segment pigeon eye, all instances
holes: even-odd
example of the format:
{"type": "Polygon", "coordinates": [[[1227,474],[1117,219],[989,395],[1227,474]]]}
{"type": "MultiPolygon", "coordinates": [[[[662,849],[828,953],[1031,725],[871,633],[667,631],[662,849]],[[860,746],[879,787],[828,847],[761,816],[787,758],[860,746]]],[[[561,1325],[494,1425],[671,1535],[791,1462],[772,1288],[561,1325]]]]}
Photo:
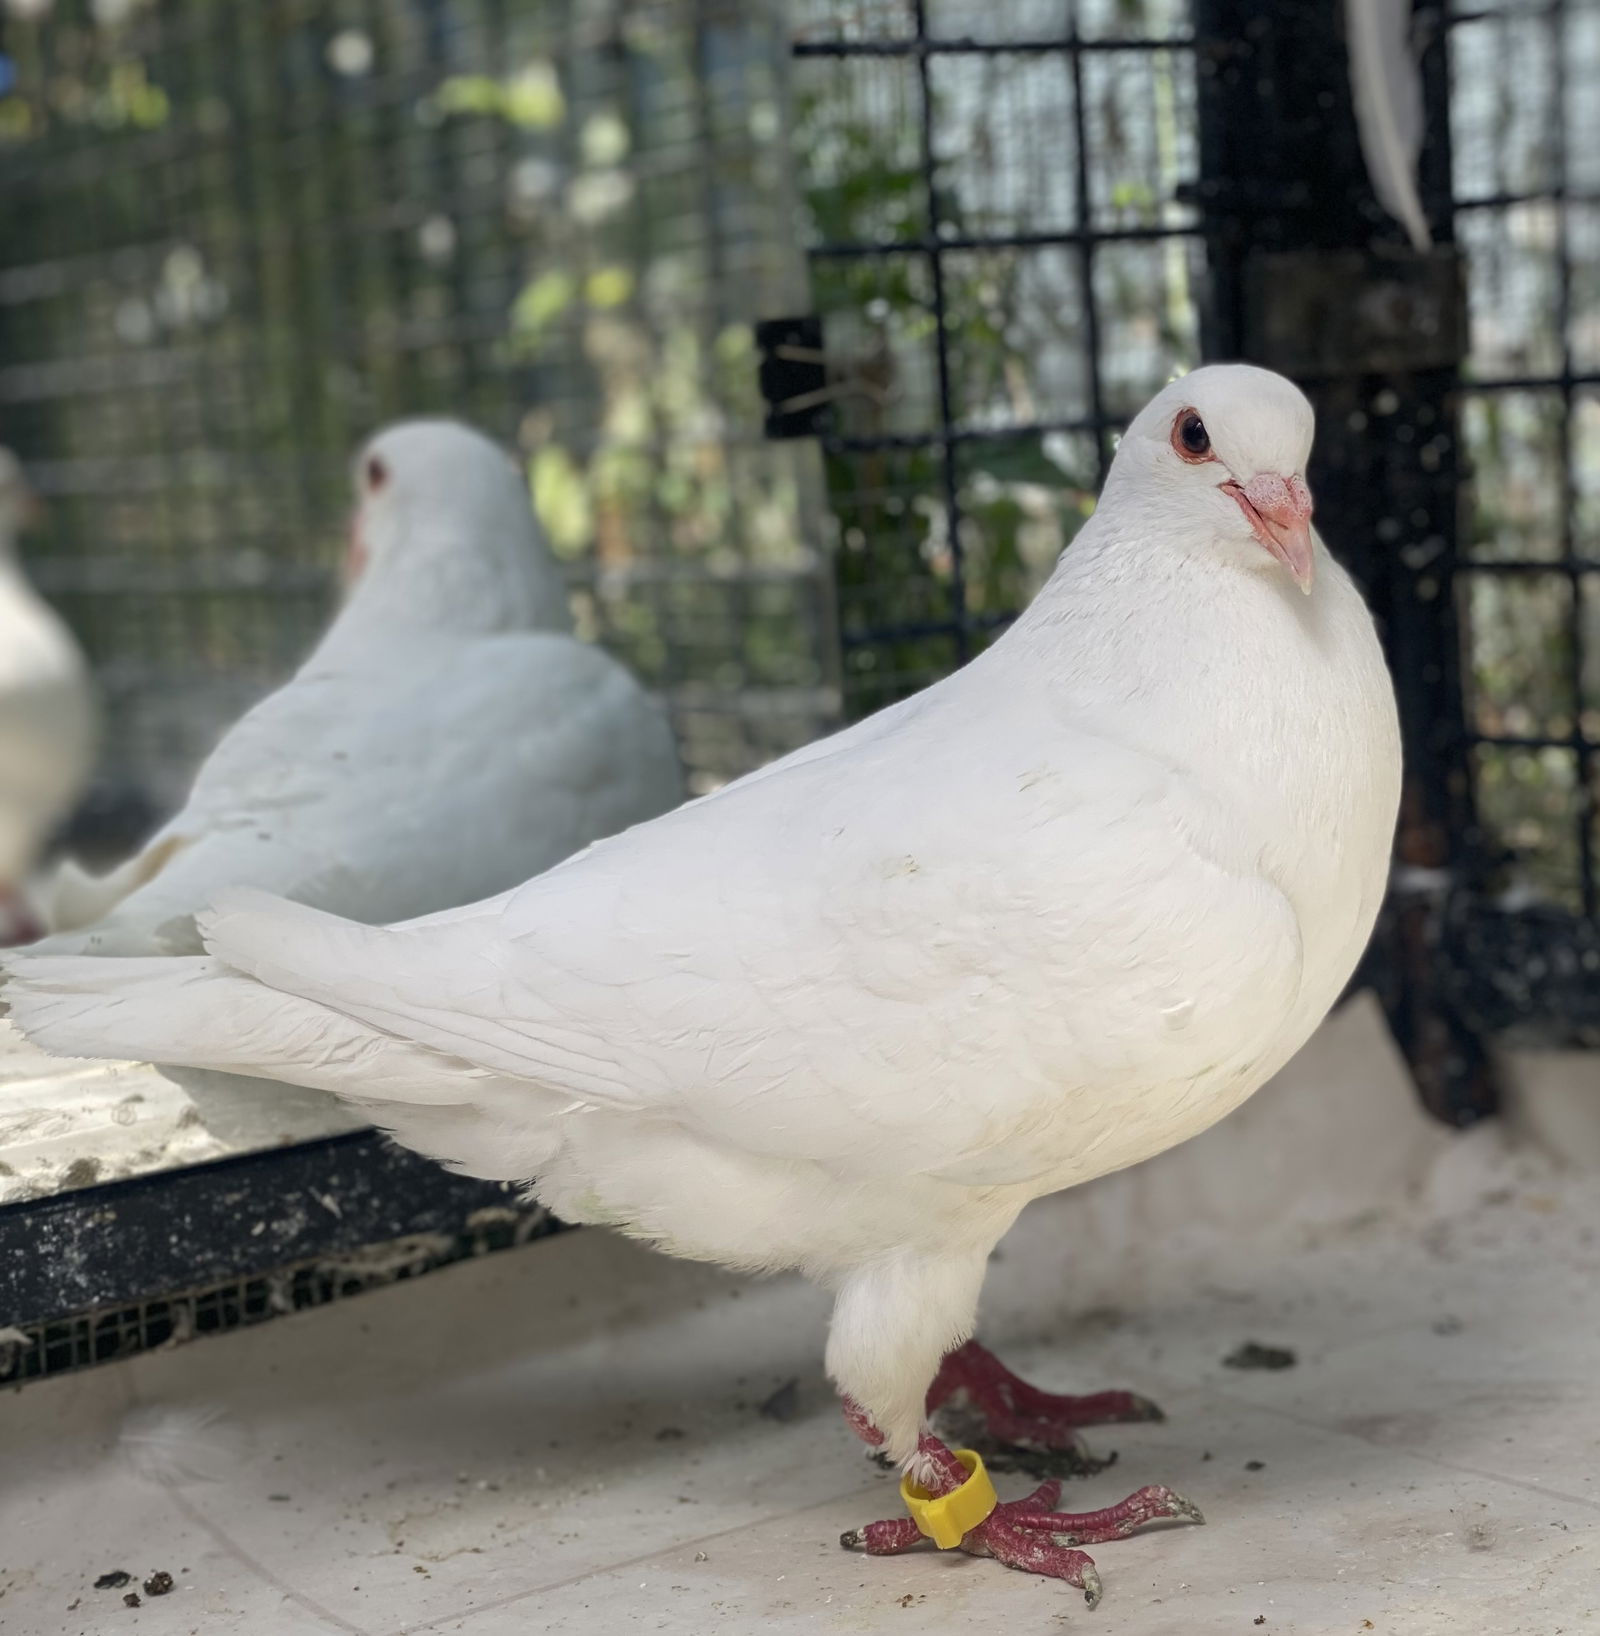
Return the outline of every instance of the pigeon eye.
{"type": "Polygon", "coordinates": [[[365,481],[367,489],[371,492],[375,492],[383,488],[388,480],[388,470],[384,462],[376,456],[368,457],[365,469],[365,481]]]}
{"type": "Polygon", "coordinates": [[[1211,440],[1203,422],[1199,415],[1190,408],[1180,412],[1173,425],[1173,446],[1182,458],[1191,461],[1202,461],[1211,456],[1211,440]]]}

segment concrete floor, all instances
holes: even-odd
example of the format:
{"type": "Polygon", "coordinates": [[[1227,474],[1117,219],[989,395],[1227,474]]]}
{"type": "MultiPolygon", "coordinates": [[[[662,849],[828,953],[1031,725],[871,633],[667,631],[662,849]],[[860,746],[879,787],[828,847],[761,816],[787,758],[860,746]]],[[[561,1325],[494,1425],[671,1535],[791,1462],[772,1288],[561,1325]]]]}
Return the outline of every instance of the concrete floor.
{"type": "Polygon", "coordinates": [[[1600,1630],[1600,1325],[1595,1324],[1600,1208],[1593,1182],[1490,1130],[1459,1140],[1414,1119],[1369,1007],[1355,1006],[1237,1119],[1154,1164],[1034,1208],[999,1252],[986,1299],[985,1335],[1040,1384],[1076,1391],[1123,1384],[1158,1398],[1170,1422],[1095,1433],[1119,1464],[1068,1489],[1067,1504],[1090,1509],[1146,1482],[1170,1482],[1205,1508],[1209,1523],[1095,1548],[1106,1599],[1091,1613],[1074,1590],[954,1554],[871,1560],[839,1550],[840,1531],[897,1509],[892,1479],[867,1464],[840,1420],[820,1372],[825,1300],[794,1280],[754,1282],[660,1259],[597,1231],[571,1235],[262,1327],[0,1396],[0,1628],[9,1636],[136,1631],[248,1636],[670,1632],[1079,1631],[1123,1636],[1542,1635],[1600,1630]],[[112,1570],[172,1573],[175,1590],[132,1609],[94,1579],[112,1570]],[[1245,1339],[1293,1348],[1298,1363],[1280,1372],[1235,1371],[1221,1360],[1245,1339]],[[758,1410],[775,1387],[798,1378],[798,1413],[779,1423],[758,1410]],[[147,1443],[152,1415],[186,1424],[163,1455],[147,1443]]]}

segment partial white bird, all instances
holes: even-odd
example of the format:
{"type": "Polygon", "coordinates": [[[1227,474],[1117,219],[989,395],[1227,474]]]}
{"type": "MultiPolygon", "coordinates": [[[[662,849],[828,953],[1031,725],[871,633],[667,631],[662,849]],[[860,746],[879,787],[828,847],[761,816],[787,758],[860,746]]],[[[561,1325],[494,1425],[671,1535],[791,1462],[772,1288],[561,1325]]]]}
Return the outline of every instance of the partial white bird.
{"type": "Polygon", "coordinates": [[[41,931],[25,896],[25,883],[55,825],[64,818],[81,794],[91,771],[96,735],[96,712],[86,661],[68,629],[29,584],[17,555],[17,539],[35,502],[19,461],[11,451],[0,447],[0,943],[26,941],[41,931]]]}
{"type": "Polygon", "coordinates": [[[1418,165],[1424,139],[1424,94],[1419,60],[1412,44],[1413,0],[1345,0],[1344,11],[1351,86],[1362,154],[1376,196],[1387,212],[1404,227],[1414,249],[1420,252],[1430,249],[1432,237],[1418,186],[1418,165]]]}
{"type": "Polygon", "coordinates": [[[37,946],[44,951],[110,955],[198,953],[194,916],[225,885],[247,884],[367,922],[391,921],[465,903],[520,882],[598,838],[661,813],[682,799],[681,773],[668,721],[621,665],[574,635],[563,578],[538,529],[521,475],[503,451],[473,430],[442,420],[393,425],[369,442],[355,463],[348,599],[298,674],[236,722],[200,769],[185,807],[122,867],[99,879],[65,869],[56,884],[54,914],[66,931],[37,946]]]}
{"type": "MultiPolygon", "coordinates": [[[[1099,506],[1030,608],[988,651],[943,683],[676,812],[602,843],[503,897],[406,925],[377,930],[242,892],[201,918],[207,958],[116,963],[8,956],[5,997],[24,1032],[50,1050],[227,1068],[320,1086],[347,1098],[406,1144],[468,1174],[527,1181],[568,1220],[612,1225],[678,1255],[753,1269],[798,1268],[837,1292],[826,1360],[857,1433],[907,1467],[910,1502],[954,1493],[945,1542],[1099,1592],[1094,1564],[1079,1548],[1158,1517],[1199,1518],[1187,1501],[1159,1487],[1087,1516],[1052,1513],[1059,1485],[1001,1504],[929,1429],[931,1409],[958,1397],[1005,1443],[1071,1447],[1080,1425],[1156,1416],[1131,1392],[1067,1398],[1035,1391],[970,1339],[987,1257],[1027,1201],[1145,1159],[1213,1124],[1290,1058],[1334,1002],[1363,949],[1383,895],[1400,781],[1394,698],[1370,618],[1349,578],[1312,534],[1305,471],[1314,417],[1297,389],[1254,367],[1199,369],[1160,392],[1123,437],[1099,506]]],[[[925,1511],[846,1536],[875,1554],[905,1549],[936,1525],[925,1511]]]]}

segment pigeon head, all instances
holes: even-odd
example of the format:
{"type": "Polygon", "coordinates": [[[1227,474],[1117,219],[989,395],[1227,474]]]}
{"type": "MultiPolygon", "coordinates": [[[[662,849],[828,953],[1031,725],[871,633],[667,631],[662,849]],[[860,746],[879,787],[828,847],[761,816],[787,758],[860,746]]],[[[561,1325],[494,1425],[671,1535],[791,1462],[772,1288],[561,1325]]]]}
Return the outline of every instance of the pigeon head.
{"type": "Polygon", "coordinates": [[[443,419],[399,422],[382,430],[363,447],[351,468],[355,500],[343,570],[351,604],[380,603],[404,625],[445,623],[475,628],[571,628],[564,580],[532,513],[526,479],[508,454],[494,442],[462,424],[443,419]]]}
{"type": "Polygon", "coordinates": [[[354,584],[376,558],[417,552],[461,534],[463,525],[491,519],[496,512],[527,508],[526,490],[510,458],[494,443],[465,426],[448,420],[417,420],[393,424],[372,437],[356,457],[352,473],[355,500],[346,565],[346,579],[354,584]]]}
{"type": "Polygon", "coordinates": [[[1315,555],[1311,529],[1312,501],[1304,476],[1314,428],[1314,413],[1304,395],[1284,377],[1244,364],[1200,368],[1166,386],[1135,418],[1120,444],[1113,474],[1133,478],[1190,526],[1198,515],[1221,553],[1253,569],[1279,564],[1305,593],[1311,592],[1315,555]]]}

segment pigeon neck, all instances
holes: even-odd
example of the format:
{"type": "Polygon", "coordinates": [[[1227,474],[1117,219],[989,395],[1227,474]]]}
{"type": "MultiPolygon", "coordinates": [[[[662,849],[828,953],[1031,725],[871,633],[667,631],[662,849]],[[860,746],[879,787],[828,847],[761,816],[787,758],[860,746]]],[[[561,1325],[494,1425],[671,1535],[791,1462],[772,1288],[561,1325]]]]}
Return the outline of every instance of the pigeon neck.
{"type": "Polygon", "coordinates": [[[571,632],[572,618],[561,569],[537,539],[516,536],[498,550],[480,540],[434,535],[423,549],[414,549],[403,539],[381,543],[318,649],[319,656],[378,645],[391,645],[424,635],[466,637],[518,631],[571,632]]]}
{"type": "Polygon", "coordinates": [[[1305,696],[1314,672],[1360,604],[1332,563],[1326,564],[1312,596],[1306,598],[1274,563],[1257,573],[1218,562],[1212,542],[1197,538],[1190,549],[1137,514],[1124,519],[1101,513],[1064,555],[1051,580],[1016,624],[1014,636],[990,651],[997,656],[1009,653],[1081,712],[1102,723],[1115,723],[1122,738],[1175,764],[1252,762],[1258,751],[1269,757],[1318,704],[1305,696]]]}

